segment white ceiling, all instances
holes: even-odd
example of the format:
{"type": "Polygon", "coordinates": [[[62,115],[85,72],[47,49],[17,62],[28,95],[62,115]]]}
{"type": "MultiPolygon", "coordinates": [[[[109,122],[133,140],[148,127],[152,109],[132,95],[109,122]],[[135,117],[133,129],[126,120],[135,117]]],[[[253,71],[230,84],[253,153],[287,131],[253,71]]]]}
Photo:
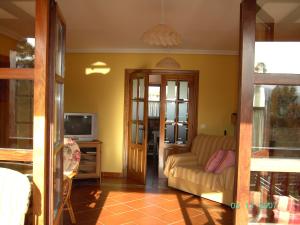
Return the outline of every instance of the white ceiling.
{"type": "MultiPolygon", "coordinates": [[[[239,16],[240,0],[165,0],[165,22],[176,30],[182,37],[182,44],[174,49],[160,49],[145,44],[141,39],[142,33],[160,22],[161,6],[161,0],[57,0],[67,24],[67,47],[69,51],[86,52],[163,52],[237,54],[239,42],[239,16]]],[[[287,40],[300,41],[300,0],[258,0],[258,5],[263,9],[258,12],[258,21],[271,22],[275,21],[276,25],[275,39],[280,41],[287,40]]],[[[34,37],[35,0],[0,0],[0,32],[19,39],[23,37],[34,37]]]]}
{"type": "MultiPolygon", "coordinates": [[[[67,49],[75,51],[114,51],[143,50],[154,51],[155,47],[150,46],[146,44],[141,40],[141,36],[146,30],[160,22],[161,3],[160,0],[57,0],[59,5],[65,18],[67,25],[67,49]]],[[[238,51],[239,26],[239,10],[240,0],[165,0],[165,22],[176,30],[182,37],[182,44],[176,49],[180,51],[190,51],[209,50],[228,53],[233,53],[238,51]]]]}
{"type": "Polygon", "coordinates": [[[35,25],[35,0],[0,0],[0,33],[4,34],[18,40],[27,37],[34,37],[35,25]]]}

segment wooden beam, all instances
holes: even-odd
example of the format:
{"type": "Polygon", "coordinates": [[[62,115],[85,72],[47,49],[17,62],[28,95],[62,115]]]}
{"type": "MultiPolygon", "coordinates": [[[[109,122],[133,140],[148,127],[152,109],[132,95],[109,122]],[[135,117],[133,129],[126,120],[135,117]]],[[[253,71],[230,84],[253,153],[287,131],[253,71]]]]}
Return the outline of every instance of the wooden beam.
{"type": "Polygon", "coordinates": [[[282,85],[296,85],[300,86],[300,74],[264,74],[256,73],[253,75],[254,79],[254,84],[259,85],[282,85]]]}
{"type": "Polygon", "coordinates": [[[8,79],[25,80],[33,80],[34,78],[34,69],[29,69],[25,68],[20,69],[16,68],[0,68],[0,79],[8,79]]]}
{"type": "Polygon", "coordinates": [[[244,225],[248,224],[248,214],[247,203],[249,203],[250,168],[250,164],[252,140],[252,120],[253,84],[254,59],[255,41],[256,5],[256,0],[244,0],[241,4],[240,33],[240,74],[239,109],[238,118],[237,147],[236,156],[237,160],[235,177],[236,189],[235,203],[239,205],[234,212],[234,225],[244,225]]]}
{"type": "Polygon", "coordinates": [[[36,0],[36,12],[35,35],[36,40],[35,59],[34,88],[34,121],[33,144],[33,188],[33,214],[34,218],[33,221],[34,225],[50,225],[49,219],[52,215],[47,214],[49,202],[47,198],[49,190],[47,186],[48,185],[47,178],[49,159],[48,143],[48,138],[46,130],[47,122],[47,91],[48,63],[49,41],[49,24],[50,0],[36,0]]]}
{"type": "Polygon", "coordinates": [[[13,161],[17,161],[32,162],[33,160],[33,150],[31,149],[6,149],[2,148],[1,150],[0,148],[0,160],[13,161]]]}

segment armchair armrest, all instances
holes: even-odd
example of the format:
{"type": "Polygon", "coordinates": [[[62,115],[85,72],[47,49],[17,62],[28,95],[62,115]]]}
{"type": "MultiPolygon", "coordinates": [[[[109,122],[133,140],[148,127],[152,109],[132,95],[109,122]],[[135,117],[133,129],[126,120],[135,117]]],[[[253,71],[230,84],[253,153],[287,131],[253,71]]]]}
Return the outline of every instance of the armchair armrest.
{"type": "Polygon", "coordinates": [[[168,147],[164,149],[164,154],[163,158],[165,163],[169,155],[180,154],[190,152],[190,149],[186,146],[181,147],[177,146],[170,146],[172,147],[168,147]]]}
{"type": "Polygon", "coordinates": [[[168,178],[170,170],[176,166],[181,165],[197,165],[198,163],[196,157],[193,153],[189,152],[185,152],[185,153],[169,155],[165,164],[164,173],[168,178]]]}

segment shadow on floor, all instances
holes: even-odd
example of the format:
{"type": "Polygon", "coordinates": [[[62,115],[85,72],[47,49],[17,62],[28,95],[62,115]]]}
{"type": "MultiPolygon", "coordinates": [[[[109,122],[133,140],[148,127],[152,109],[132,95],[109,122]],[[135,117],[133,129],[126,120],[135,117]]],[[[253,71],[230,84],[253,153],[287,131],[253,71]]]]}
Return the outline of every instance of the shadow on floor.
{"type": "MultiPolygon", "coordinates": [[[[114,224],[149,224],[153,225],[158,224],[226,224],[224,225],[232,224],[233,212],[229,207],[176,190],[168,188],[152,188],[149,186],[135,185],[133,181],[122,179],[105,179],[101,185],[101,191],[98,183],[94,181],[85,181],[85,183],[75,181],[72,193],[72,202],[77,222],[77,225],[98,225],[103,224],[107,225],[114,224]]],[[[68,213],[64,212],[64,225],[71,224],[68,213]]]]}

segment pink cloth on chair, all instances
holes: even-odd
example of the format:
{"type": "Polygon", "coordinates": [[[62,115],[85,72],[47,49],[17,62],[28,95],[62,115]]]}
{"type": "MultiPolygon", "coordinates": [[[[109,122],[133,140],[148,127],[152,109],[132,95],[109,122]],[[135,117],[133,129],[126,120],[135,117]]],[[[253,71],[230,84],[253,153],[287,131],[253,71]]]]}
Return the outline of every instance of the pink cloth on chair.
{"type": "Polygon", "coordinates": [[[70,174],[75,170],[78,168],[80,160],[81,152],[80,154],[80,149],[78,145],[75,141],[70,138],[65,138],[64,141],[64,164],[64,175],[68,176],[70,174]]]}

